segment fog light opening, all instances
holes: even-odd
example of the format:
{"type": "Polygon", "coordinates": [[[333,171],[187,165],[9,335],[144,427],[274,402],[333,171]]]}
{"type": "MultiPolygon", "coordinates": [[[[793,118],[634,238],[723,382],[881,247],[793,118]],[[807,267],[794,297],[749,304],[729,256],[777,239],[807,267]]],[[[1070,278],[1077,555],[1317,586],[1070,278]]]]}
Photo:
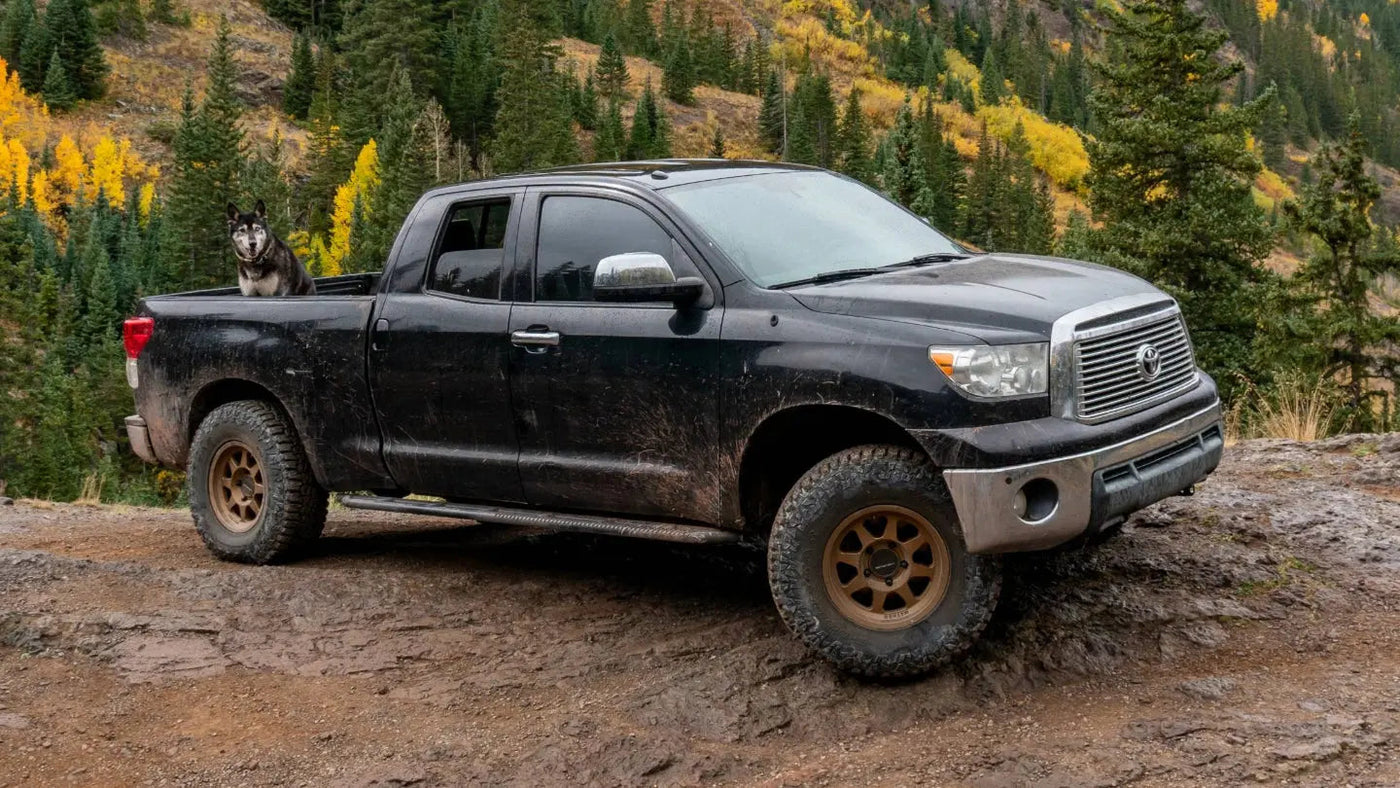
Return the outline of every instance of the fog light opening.
{"type": "Polygon", "coordinates": [[[1054,514],[1058,506],[1058,488],[1052,481],[1042,478],[1036,478],[1027,482],[1017,491],[1013,505],[1014,512],[1022,522],[1029,524],[1038,524],[1046,520],[1054,514]]]}

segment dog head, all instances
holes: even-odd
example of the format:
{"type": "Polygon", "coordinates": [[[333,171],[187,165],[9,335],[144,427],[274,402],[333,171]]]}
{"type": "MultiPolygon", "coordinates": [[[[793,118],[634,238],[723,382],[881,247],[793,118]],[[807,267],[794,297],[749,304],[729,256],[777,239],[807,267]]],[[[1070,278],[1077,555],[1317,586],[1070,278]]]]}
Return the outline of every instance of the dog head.
{"type": "Polygon", "coordinates": [[[266,221],[266,209],[264,203],[260,198],[256,204],[252,213],[244,213],[231,201],[227,206],[227,217],[230,235],[237,257],[242,261],[251,262],[256,260],[267,251],[272,241],[272,236],[266,221]]]}

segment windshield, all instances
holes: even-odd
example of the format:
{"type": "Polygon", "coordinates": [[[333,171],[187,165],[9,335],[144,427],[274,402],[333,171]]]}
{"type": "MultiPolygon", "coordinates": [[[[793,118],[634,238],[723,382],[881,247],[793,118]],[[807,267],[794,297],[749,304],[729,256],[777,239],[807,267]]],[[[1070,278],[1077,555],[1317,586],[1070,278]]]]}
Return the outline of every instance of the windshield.
{"type": "Polygon", "coordinates": [[[875,191],[849,179],[821,171],[788,171],[708,181],[665,189],[665,196],[687,214],[727,254],[750,280],[765,288],[837,272],[893,265],[928,255],[959,255],[965,252],[922,220],[875,191]]]}

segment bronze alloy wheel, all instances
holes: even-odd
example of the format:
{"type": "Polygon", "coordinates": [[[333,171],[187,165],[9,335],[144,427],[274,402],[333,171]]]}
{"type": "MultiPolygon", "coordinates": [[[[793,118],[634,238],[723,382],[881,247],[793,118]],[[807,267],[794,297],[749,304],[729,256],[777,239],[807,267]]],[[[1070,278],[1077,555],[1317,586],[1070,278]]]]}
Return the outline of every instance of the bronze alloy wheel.
{"type": "Polygon", "coordinates": [[[827,542],[823,559],[823,578],[828,595],[839,612],[851,622],[870,630],[889,631],[911,627],[928,617],[944,599],[950,582],[951,566],[947,545],[932,524],[923,516],[907,508],[893,505],[875,505],[848,516],[832,533],[827,542]]]}
{"type": "Polygon", "coordinates": [[[222,526],[233,533],[246,533],[257,525],[263,512],[266,490],[262,467],[257,453],[250,447],[239,441],[228,441],[217,450],[208,471],[208,495],[213,512],[222,526]]]}

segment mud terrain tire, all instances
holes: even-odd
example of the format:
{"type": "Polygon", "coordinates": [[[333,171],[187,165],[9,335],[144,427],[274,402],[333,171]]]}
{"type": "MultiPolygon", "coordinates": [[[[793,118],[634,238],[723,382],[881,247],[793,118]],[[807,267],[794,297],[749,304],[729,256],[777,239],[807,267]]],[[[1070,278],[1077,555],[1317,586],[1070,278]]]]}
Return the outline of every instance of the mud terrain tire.
{"type": "Polygon", "coordinates": [[[221,559],[252,564],[278,563],[294,558],[322,533],[327,513],[328,493],[316,482],[297,435],[285,416],[271,404],[259,401],[238,401],[217,407],[201,423],[194,437],[187,474],[189,499],[195,526],[209,550],[221,559]]]}
{"type": "MultiPolygon", "coordinates": [[[[810,469],[788,493],[776,517],[769,540],[768,563],[770,587],[782,620],[803,642],[844,671],[871,677],[904,677],[928,672],[966,651],[989,621],[1001,590],[1001,567],[998,558],[968,554],[950,497],[940,476],[928,460],[911,449],[871,444],[839,452],[810,469]],[[853,608],[826,580],[839,536],[860,526],[862,512],[901,512],[898,528],[913,531],[917,522],[942,557],[928,562],[939,566],[941,596],[931,599],[913,623],[870,621],[880,618],[853,608]]],[[[883,544],[899,550],[892,537],[859,550],[872,553],[883,544]]],[[[859,572],[847,565],[842,579],[859,572]]]]}

